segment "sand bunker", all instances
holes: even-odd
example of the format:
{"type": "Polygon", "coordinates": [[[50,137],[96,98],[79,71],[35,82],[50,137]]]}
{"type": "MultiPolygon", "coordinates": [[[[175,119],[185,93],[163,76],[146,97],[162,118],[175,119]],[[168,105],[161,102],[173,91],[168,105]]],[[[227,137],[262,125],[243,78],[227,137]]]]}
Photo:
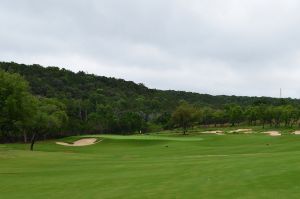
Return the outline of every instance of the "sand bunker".
{"type": "Polygon", "coordinates": [[[269,134],[271,136],[281,136],[281,134],[277,131],[269,131],[265,132],[262,133],[266,134],[269,134]]]}
{"type": "Polygon", "coordinates": [[[218,130],[216,131],[210,131],[200,132],[206,134],[211,134],[224,135],[223,131],[218,130]]]}
{"type": "Polygon", "coordinates": [[[66,146],[86,146],[95,144],[97,140],[96,138],[84,138],[86,139],[81,139],[74,142],[72,144],[63,142],[56,142],[56,144],[66,146]]]}
{"type": "Polygon", "coordinates": [[[235,130],[229,131],[229,133],[252,133],[252,129],[239,129],[235,130]]]}
{"type": "Polygon", "coordinates": [[[296,131],[291,134],[300,135],[300,131],[296,131]]]}

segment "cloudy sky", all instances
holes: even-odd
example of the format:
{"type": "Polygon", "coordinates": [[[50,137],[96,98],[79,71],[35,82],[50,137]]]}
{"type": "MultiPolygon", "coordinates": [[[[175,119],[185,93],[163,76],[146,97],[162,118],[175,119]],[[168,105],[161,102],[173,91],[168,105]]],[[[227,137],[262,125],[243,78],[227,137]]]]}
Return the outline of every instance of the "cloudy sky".
{"type": "Polygon", "coordinates": [[[0,0],[0,60],[29,64],[36,63],[46,66],[59,66],[75,71],[80,70],[95,74],[121,78],[141,83],[151,88],[182,90],[213,94],[260,96],[279,96],[279,89],[282,88],[284,97],[300,98],[300,1],[295,0],[142,0],[0,0]]]}

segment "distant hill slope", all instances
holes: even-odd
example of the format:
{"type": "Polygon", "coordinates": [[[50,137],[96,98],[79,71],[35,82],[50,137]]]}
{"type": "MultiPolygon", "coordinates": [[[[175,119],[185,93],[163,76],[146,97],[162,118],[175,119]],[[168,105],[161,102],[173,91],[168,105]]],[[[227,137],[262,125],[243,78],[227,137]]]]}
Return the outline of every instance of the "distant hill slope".
{"type": "MultiPolygon", "coordinates": [[[[243,110],[247,110],[245,107],[249,105],[258,105],[263,103],[270,105],[296,105],[293,107],[300,107],[300,100],[296,99],[283,99],[264,97],[216,96],[180,91],[150,89],[141,84],[137,84],[131,81],[126,81],[122,79],[110,78],[88,74],[81,72],[75,73],[65,69],[61,69],[57,67],[43,67],[39,65],[27,65],[14,63],[0,62],[0,69],[12,73],[19,73],[29,82],[33,94],[38,96],[50,98],[56,98],[65,105],[65,110],[69,119],[60,130],[52,136],[98,133],[127,133],[153,131],[157,131],[157,129],[172,127],[171,114],[179,104],[183,100],[197,106],[198,110],[205,110],[205,117],[199,119],[198,123],[208,122],[209,117],[211,122],[216,120],[211,120],[213,113],[218,113],[218,119],[221,112],[212,112],[218,109],[223,113],[225,105],[234,103],[241,106],[243,110]]],[[[227,114],[221,114],[222,122],[230,120],[227,114]]],[[[241,114],[239,119],[243,118],[243,114],[241,114]]]]}
{"type": "MultiPolygon", "coordinates": [[[[216,96],[205,94],[201,94],[189,92],[168,90],[166,91],[146,88],[143,84],[137,84],[131,81],[126,81],[122,79],[110,78],[88,74],[81,72],[75,73],[65,69],[61,69],[57,67],[43,67],[39,65],[28,65],[4,62],[0,62],[0,68],[6,71],[21,74],[30,84],[33,94],[49,97],[76,99],[87,99],[96,94],[96,91],[103,96],[107,100],[119,101],[122,100],[129,101],[137,106],[142,100],[143,106],[148,106],[148,108],[168,111],[176,106],[181,99],[191,103],[205,106],[220,107],[229,103],[235,103],[244,106],[262,102],[275,105],[285,103],[299,104],[300,100],[296,99],[282,99],[266,97],[224,96],[216,96]]],[[[134,107],[127,106],[127,108],[132,108],[134,107]]]]}

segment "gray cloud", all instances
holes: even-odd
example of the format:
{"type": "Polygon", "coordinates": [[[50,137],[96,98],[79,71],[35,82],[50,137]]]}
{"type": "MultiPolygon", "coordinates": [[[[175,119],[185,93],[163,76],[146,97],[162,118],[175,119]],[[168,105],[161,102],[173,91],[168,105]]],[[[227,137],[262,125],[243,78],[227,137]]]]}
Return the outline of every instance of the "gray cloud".
{"type": "Polygon", "coordinates": [[[112,0],[108,1],[100,0],[0,0],[0,48],[1,60],[25,63],[38,63],[44,65],[54,65],[64,67],[76,71],[81,70],[100,75],[113,76],[144,83],[148,86],[154,88],[183,90],[214,94],[273,96],[278,96],[281,86],[286,97],[300,97],[300,33],[300,12],[300,2],[295,0],[254,0],[250,1],[242,0],[192,0],[188,1],[178,0],[112,0]]]}

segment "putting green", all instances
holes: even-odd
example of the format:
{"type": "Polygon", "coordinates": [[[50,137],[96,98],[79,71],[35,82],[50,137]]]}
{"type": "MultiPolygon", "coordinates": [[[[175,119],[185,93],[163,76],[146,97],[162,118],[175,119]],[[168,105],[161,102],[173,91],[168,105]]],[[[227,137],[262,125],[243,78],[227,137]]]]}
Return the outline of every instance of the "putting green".
{"type": "Polygon", "coordinates": [[[121,136],[101,135],[97,137],[103,141],[93,145],[82,147],[70,147],[55,145],[55,141],[74,141],[82,138],[82,136],[43,142],[37,142],[36,151],[32,152],[28,151],[28,145],[18,144],[12,144],[0,145],[0,198],[8,199],[12,198],[33,199],[47,198],[51,199],[62,198],[82,199],[89,198],[93,199],[104,198],[191,198],[273,198],[300,198],[300,188],[298,183],[300,176],[300,136],[294,135],[285,135],[278,137],[251,134],[243,135],[228,135],[224,136],[210,135],[187,136],[154,134],[154,135],[121,136]]]}

